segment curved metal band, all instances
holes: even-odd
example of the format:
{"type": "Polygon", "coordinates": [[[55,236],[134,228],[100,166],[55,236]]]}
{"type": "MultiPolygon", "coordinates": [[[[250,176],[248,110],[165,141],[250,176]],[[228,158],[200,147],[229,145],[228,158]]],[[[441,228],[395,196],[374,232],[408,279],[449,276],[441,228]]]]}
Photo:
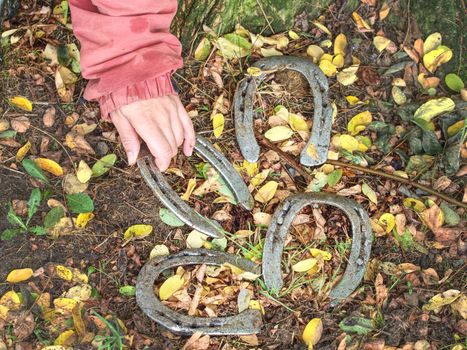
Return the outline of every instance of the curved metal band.
{"type": "Polygon", "coordinates": [[[268,71],[274,71],[286,69],[294,70],[304,75],[310,86],[313,94],[314,104],[314,110],[313,125],[310,138],[301,154],[300,163],[306,166],[317,166],[326,162],[329,147],[332,123],[332,107],[328,100],[328,93],[329,87],[327,79],[321,70],[307,58],[288,56],[276,56],[258,60],[253,66],[259,68],[264,71],[260,76],[253,78],[248,78],[240,83],[234,97],[235,127],[237,140],[242,154],[245,159],[250,162],[255,162],[259,159],[260,150],[259,146],[255,138],[253,126],[254,110],[254,99],[257,88],[265,79],[268,71]]]}
{"type": "MultiPolygon", "coordinates": [[[[218,238],[223,236],[222,227],[217,222],[207,219],[193,209],[184,201],[180,197],[171,187],[163,175],[155,165],[152,156],[139,158],[137,162],[141,173],[145,181],[165,207],[172,211],[181,221],[193,228],[211,237],[218,238]]],[[[194,149],[215,168],[223,178],[231,189],[237,202],[247,209],[251,209],[254,203],[253,199],[245,183],[238,173],[224,156],[211,145],[206,139],[197,134],[197,141],[194,149]]]]}
{"type": "Polygon", "coordinates": [[[266,287],[270,290],[277,292],[282,288],[283,284],[281,269],[281,260],[286,237],[293,220],[304,206],[316,204],[324,204],[333,206],[343,210],[350,220],[352,229],[352,246],[347,266],[342,278],[330,293],[331,305],[334,306],[347,297],[354,291],[361,281],[370,257],[372,240],[372,232],[369,218],[365,210],[356,202],[350,199],[326,193],[303,193],[288,197],[276,210],[268,230],[263,251],[263,276],[266,287]]]}
{"type": "Polygon", "coordinates": [[[259,333],[262,323],[261,311],[257,310],[246,310],[235,316],[221,317],[194,317],[181,314],[174,311],[166,306],[154,295],[154,283],[163,271],[177,266],[201,264],[214,265],[221,265],[225,263],[229,263],[245,271],[260,274],[260,266],[248,260],[234,255],[216,251],[201,249],[194,249],[180,252],[172,255],[156,257],[145,264],[139,273],[136,286],[136,296],[137,302],[145,314],[162,326],[175,333],[182,335],[190,335],[196,332],[212,335],[242,335],[259,333]]]}

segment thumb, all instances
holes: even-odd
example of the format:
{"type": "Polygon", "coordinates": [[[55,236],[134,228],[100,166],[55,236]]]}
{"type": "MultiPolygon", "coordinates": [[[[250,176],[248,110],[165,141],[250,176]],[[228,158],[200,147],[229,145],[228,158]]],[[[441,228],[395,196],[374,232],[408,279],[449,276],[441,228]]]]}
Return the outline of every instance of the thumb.
{"type": "Polygon", "coordinates": [[[131,124],[128,120],[120,111],[116,111],[111,113],[111,119],[117,130],[119,134],[121,142],[126,152],[129,165],[135,165],[140,149],[140,140],[135,130],[131,124]]]}

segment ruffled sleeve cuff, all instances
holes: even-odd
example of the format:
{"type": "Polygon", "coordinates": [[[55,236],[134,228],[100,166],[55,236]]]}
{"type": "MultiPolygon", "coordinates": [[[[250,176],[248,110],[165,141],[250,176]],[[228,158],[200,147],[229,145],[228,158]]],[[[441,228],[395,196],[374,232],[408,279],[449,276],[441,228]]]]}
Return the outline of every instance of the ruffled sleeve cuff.
{"type": "Polygon", "coordinates": [[[171,74],[168,73],[161,76],[155,77],[117,90],[107,95],[102,96],[97,99],[100,105],[101,113],[102,118],[107,121],[111,121],[110,117],[110,113],[125,105],[141,100],[145,100],[157,97],[176,94],[176,93],[171,82],[171,74]]]}

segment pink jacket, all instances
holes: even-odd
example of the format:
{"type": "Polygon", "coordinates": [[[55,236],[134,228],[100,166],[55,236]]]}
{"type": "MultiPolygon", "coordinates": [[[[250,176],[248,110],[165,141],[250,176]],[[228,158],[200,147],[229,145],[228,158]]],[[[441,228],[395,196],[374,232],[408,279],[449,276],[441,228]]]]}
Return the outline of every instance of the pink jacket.
{"type": "Polygon", "coordinates": [[[99,101],[103,118],[109,120],[109,113],[131,102],[175,93],[170,80],[172,73],[182,66],[181,45],[177,38],[168,31],[177,9],[177,0],[69,0],[74,32],[81,44],[81,68],[83,77],[89,80],[84,95],[86,99],[99,101]]]}

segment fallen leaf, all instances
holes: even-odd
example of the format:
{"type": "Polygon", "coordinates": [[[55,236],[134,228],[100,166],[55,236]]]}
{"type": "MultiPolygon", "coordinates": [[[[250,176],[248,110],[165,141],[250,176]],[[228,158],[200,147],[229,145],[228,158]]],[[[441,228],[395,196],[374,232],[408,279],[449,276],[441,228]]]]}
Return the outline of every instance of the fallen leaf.
{"type": "Polygon", "coordinates": [[[346,34],[341,33],[340,34],[336,36],[334,43],[334,55],[340,55],[338,54],[345,56],[346,52],[347,44],[347,39],[345,35],[346,34]]]}
{"type": "Polygon", "coordinates": [[[54,345],[59,346],[69,346],[73,344],[76,340],[76,335],[74,330],[67,330],[63,332],[55,339],[54,344],[54,345]]]}
{"type": "Polygon", "coordinates": [[[391,40],[385,37],[381,36],[375,36],[373,40],[373,43],[376,48],[379,52],[381,52],[387,48],[392,42],[391,40]]]}
{"type": "Polygon", "coordinates": [[[303,332],[302,337],[306,345],[308,345],[309,349],[310,349],[319,342],[320,339],[323,331],[323,326],[322,322],[320,318],[315,318],[311,320],[310,320],[306,326],[303,332]]]}
{"type": "Polygon", "coordinates": [[[365,183],[363,183],[362,188],[362,193],[372,202],[376,205],[378,204],[376,192],[367,184],[365,183]]]}
{"type": "Polygon", "coordinates": [[[214,136],[218,139],[221,135],[224,129],[224,125],[225,121],[224,115],[222,113],[218,113],[214,115],[212,120],[214,136]]]}
{"type": "Polygon", "coordinates": [[[30,141],[27,141],[17,152],[15,158],[17,162],[21,162],[27,154],[31,148],[32,145],[30,141]]]}
{"type": "Polygon", "coordinates": [[[21,96],[16,96],[11,99],[10,98],[10,103],[16,107],[21,109],[25,111],[31,112],[33,108],[33,104],[32,103],[28,98],[21,96]]]}
{"type": "Polygon", "coordinates": [[[8,275],[6,280],[10,283],[17,283],[25,281],[31,278],[33,274],[33,270],[29,268],[26,268],[22,269],[16,269],[11,271],[8,275]]]}
{"type": "Polygon", "coordinates": [[[141,224],[137,224],[129,227],[125,232],[123,237],[125,241],[144,238],[148,236],[152,233],[153,229],[154,228],[150,225],[141,224]]]}
{"type": "Polygon", "coordinates": [[[337,81],[341,84],[345,86],[351,85],[352,84],[358,80],[357,74],[358,68],[359,70],[359,65],[351,65],[353,66],[344,69],[338,73],[337,74],[337,81]]]}
{"type": "Polygon", "coordinates": [[[347,126],[347,130],[349,131],[352,136],[354,136],[358,134],[365,129],[367,125],[369,125],[372,121],[372,115],[369,111],[365,111],[354,116],[349,122],[347,126]]]}
{"type": "Polygon", "coordinates": [[[442,37],[440,33],[436,32],[431,34],[425,39],[425,40],[423,44],[423,51],[424,55],[425,55],[432,51],[436,49],[441,45],[442,41],[442,37]]]}
{"type": "Polygon", "coordinates": [[[449,73],[451,74],[446,75],[445,80],[446,85],[452,90],[459,93],[464,87],[465,86],[463,81],[462,80],[458,75],[454,73],[449,73]]]}
{"type": "Polygon", "coordinates": [[[208,236],[196,230],[192,230],[188,235],[186,239],[187,248],[193,249],[197,249],[202,248],[205,242],[207,242],[208,236]]]}
{"type": "Polygon", "coordinates": [[[207,38],[203,38],[197,47],[194,53],[194,58],[199,61],[205,61],[209,56],[212,49],[211,41],[207,38]]]}
{"type": "Polygon", "coordinates": [[[79,229],[84,229],[88,223],[88,222],[94,218],[94,214],[92,212],[88,212],[86,213],[80,213],[77,218],[75,223],[76,227],[81,228],[79,229]]]}
{"type": "Polygon", "coordinates": [[[310,248],[310,252],[313,257],[316,257],[321,256],[325,262],[331,260],[332,256],[329,252],[314,248],[310,248]]]}
{"type": "Polygon", "coordinates": [[[190,197],[196,186],[196,179],[189,179],[187,186],[187,188],[185,192],[180,198],[185,201],[188,201],[190,197]]]}
{"type": "Polygon", "coordinates": [[[315,64],[319,62],[324,53],[323,49],[319,46],[315,45],[309,45],[307,49],[307,55],[313,58],[313,61],[315,64]]]}
{"type": "Polygon", "coordinates": [[[411,209],[418,213],[420,213],[426,210],[426,206],[419,200],[412,198],[405,198],[403,202],[403,205],[407,208],[411,209]]]}
{"type": "Polygon", "coordinates": [[[288,33],[289,37],[293,40],[297,40],[300,39],[300,36],[295,32],[291,30],[288,33]]]}
{"type": "Polygon", "coordinates": [[[318,21],[316,20],[311,22],[319,29],[323,32],[330,36],[332,36],[332,34],[328,28],[318,21]]]}
{"type": "Polygon", "coordinates": [[[80,160],[76,173],[76,177],[82,184],[86,184],[90,179],[92,175],[92,171],[91,169],[84,160],[80,160]]]}
{"type": "Polygon", "coordinates": [[[65,192],[65,193],[70,194],[81,193],[85,191],[87,189],[88,185],[87,183],[83,183],[73,174],[66,174],[63,179],[63,188],[65,192]]]}
{"type": "Polygon", "coordinates": [[[273,142],[283,141],[288,139],[292,136],[294,132],[289,127],[285,126],[277,126],[268,130],[264,135],[266,138],[273,142]]]}
{"type": "Polygon", "coordinates": [[[264,204],[268,203],[274,196],[276,192],[278,187],[278,183],[275,181],[269,181],[259,189],[254,197],[256,201],[257,201],[264,204]]]}
{"type": "Polygon", "coordinates": [[[263,57],[269,57],[278,56],[282,56],[283,54],[283,53],[274,48],[261,48],[260,50],[263,57]]]}
{"type": "Polygon", "coordinates": [[[356,23],[357,27],[358,27],[359,31],[363,32],[367,32],[372,31],[371,27],[367,22],[367,21],[362,18],[357,12],[353,12],[352,15],[353,18],[356,23]]]}
{"type": "Polygon", "coordinates": [[[439,66],[451,60],[453,56],[453,52],[450,48],[441,45],[436,49],[423,56],[423,62],[426,68],[432,73],[436,71],[439,66]]]}
{"type": "Polygon", "coordinates": [[[62,265],[56,265],[55,267],[55,271],[58,277],[66,281],[71,282],[73,278],[73,272],[68,268],[62,265]]]}
{"type": "Polygon", "coordinates": [[[94,164],[92,168],[92,177],[98,177],[103,175],[106,174],[115,163],[118,157],[114,154],[109,154],[103,157],[94,164]]]}
{"type": "Polygon", "coordinates": [[[319,67],[327,77],[333,77],[336,75],[337,69],[337,68],[332,62],[325,60],[322,59],[320,62],[319,67]]]}
{"type": "Polygon", "coordinates": [[[45,127],[51,127],[55,124],[56,110],[54,106],[47,108],[43,116],[43,122],[45,127]]]}
{"type": "Polygon", "coordinates": [[[393,98],[397,105],[402,105],[406,103],[407,102],[407,98],[404,93],[399,87],[395,86],[393,86],[391,91],[392,95],[393,98]]]}
{"type": "Polygon", "coordinates": [[[14,130],[19,133],[23,133],[27,131],[29,129],[30,125],[30,121],[27,117],[23,116],[15,118],[14,118],[10,120],[11,128],[14,130]]]}
{"type": "Polygon", "coordinates": [[[174,213],[169,210],[165,208],[160,208],[159,213],[159,215],[162,221],[166,224],[173,227],[181,227],[185,225],[184,222],[179,219],[174,213]]]}
{"type": "Polygon", "coordinates": [[[34,159],[35,163],[43,170],[48,172],[56,176],[62,176],[63,174],[63,170],[61,166],[53,160],[45,158],[38,158],[34,159]]]}
{"type": "Polygon", "coordinates": [[[433,311],[437,313],[441,311],[442,307],[450,304],[457,300],[461,295],[460,291],[451,289],[444,292],[436,295],[431,298],[427,304],[423,305],[422,309],[425,310],[429,311],[433,311]]]}
{"type": "Polygon", "coordinates": [[[414,119],[421,119],[427,122],[429,122],[435,117],[441,114],[453,111],[455,108],[455,104],[453,100],[444,96],[443,98],[434,99],[427,102],[420,106],[416,111],[414,115],[414,119]]]}
{"type": "Polygon", "coordinates": [[[300,261],[292,266],[292,270],[296,272],[306,272],[312,269],[318,262],[318,260],[314,258],[311,258],[300,261]]]}
{"type": "Polygon", "coordinates": [[[172,295],[183,287],[184,283],[184,279],[182,276],[176,275],[172,275],[174,276],[169,277],[161,286],[159,290],[159,296],[162,301],[169,299],[172,295]]]}
{"type": "Polygon", "coordinates": [[[380,224],[386,227],[386,233],[388,233],[392,232],[392,231],[396,225],[396,219],[394,215],[390,213],[384,213],[378,220],[380,224]]]}
{"type": "Polygon", "coordinates": [[[66,144],[70,149],[75,150],[78,152],[93,154],[95,153],[93,149],[90,145],[85,139],[84,136],[76,132],[70,132],[66,134],[65,141],[66,144]]]}
{"type": "Polygon", "coordinates": [[[389,14],[391,8],[390,7],[386,1],[385,1],[381,7],[379,14],[380,20],[383,21],[389,14]]]}
{"type": "Polygon", "coordinates": [[[156,257],[161,256],[165,256],[170,254],[168,247],[165,245],[156,245],[151,251],[149,257],[149,259],[153,259],[156,257]]]}

